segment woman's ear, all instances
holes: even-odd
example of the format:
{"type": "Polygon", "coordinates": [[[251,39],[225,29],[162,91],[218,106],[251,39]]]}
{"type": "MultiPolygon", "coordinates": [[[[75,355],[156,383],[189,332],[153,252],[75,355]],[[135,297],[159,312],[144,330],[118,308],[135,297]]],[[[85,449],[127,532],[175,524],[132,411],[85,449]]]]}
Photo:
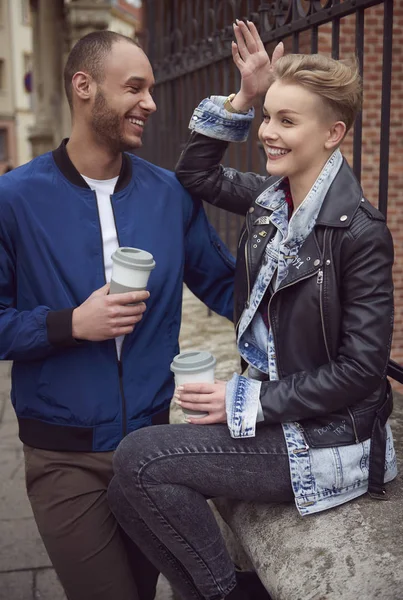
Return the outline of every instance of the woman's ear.
{"type": "Polygon", "coordinates": [[[328,150],[332,150],[340,145],[346,133],[346,126],[344,122],[340,121],[334,123],[329,130],[327,139],[325,143],[325,148],[328,150]]]}
{"type": "Polygon", "coordinates": [[[73,75],[72,81],[72,87],[74,92],[77,96],[81,100],[85,101],[90,99],[92,95],[92,83],[93,81],[91,76],[83,72],[78,72],[73,75]]]}

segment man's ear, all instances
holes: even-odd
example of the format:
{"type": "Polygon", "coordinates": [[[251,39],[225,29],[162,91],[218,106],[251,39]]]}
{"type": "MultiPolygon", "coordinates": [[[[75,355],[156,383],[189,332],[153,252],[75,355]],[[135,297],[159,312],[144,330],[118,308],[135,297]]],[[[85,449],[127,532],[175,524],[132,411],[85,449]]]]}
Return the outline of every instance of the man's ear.
{"type": "Polygon", "coordinates": [[[327,139],[325,143],[325,147],[327,150],[331,150],[334,148],[338,147],[341,143],[346,133],[346,126],[344,122],[340,121],[333,123],[329,130],[327,139]]]}
{"type": "Polygon", "coordinates": [[[73,75],[72,82],[72,87],[77,97],[84,101],[90,100],[93,94],[93,84],[94,82],[91,76],[83,72],[78,72],[73,75]]]}

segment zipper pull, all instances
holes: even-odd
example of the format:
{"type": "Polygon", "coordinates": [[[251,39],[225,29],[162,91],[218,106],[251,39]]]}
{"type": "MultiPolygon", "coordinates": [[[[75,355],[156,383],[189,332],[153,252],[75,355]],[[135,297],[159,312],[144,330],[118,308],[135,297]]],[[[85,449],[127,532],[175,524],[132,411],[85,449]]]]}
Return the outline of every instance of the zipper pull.
{"type": "Polygon", "coordinates": [[[317,280],[317,284],[321,285],[323,282],[323,271],[321,268],[318,272],[317,280]]]}

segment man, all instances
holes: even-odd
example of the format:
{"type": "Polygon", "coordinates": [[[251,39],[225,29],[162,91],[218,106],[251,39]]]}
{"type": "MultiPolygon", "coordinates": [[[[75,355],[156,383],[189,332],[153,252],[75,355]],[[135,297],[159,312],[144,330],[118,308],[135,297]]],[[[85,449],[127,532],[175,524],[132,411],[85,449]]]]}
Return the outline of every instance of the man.
{"type": "Polygon", "coordinates": [[[54,151],[41,156],[0,179],[0,359],[13,360],[12,399],[18,419],[20,437],[24,444],[27,490],[39,531],[69,600],[153,600],[158,573],[119,528],[106,502],[106,491],[112,475],[112,455],[120,440],[129,432],[145,426],[168,422],[169,403],[174,391],[169,365],[178,348],[183,280],[210,308],[231,319],[234,262],[207,222],[202,206],[194,203],[171,173],[124,152],[140,147],[144,126],[156,108],[152,95],[154,81],[151,66],[144,52],[130,39],[109,31],[92,33],[79,40],[69,56],[65,70],[65,86],[72,113],[72,136],[54,151]],[[148,291],[108,295],[112,266],[111,255],[118,246],[134,246],[151,252],[157,262],[148,284],[148,291]]]}

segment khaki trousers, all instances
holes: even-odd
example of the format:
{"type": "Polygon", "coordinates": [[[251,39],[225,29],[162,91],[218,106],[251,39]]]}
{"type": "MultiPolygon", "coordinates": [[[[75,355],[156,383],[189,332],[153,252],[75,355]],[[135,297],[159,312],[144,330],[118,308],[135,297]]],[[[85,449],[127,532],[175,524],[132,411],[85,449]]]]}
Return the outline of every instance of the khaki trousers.
{"type": "Polygon", "coordinates": [[[154,600],[158,572],[120,528],[110,510],[107,500],[107,488],[113,475],[112,464],[113,452],[95,453],[50,451],[24,446],[27,492],[39,531],[53,565],[69,600],[154,600]]]}

